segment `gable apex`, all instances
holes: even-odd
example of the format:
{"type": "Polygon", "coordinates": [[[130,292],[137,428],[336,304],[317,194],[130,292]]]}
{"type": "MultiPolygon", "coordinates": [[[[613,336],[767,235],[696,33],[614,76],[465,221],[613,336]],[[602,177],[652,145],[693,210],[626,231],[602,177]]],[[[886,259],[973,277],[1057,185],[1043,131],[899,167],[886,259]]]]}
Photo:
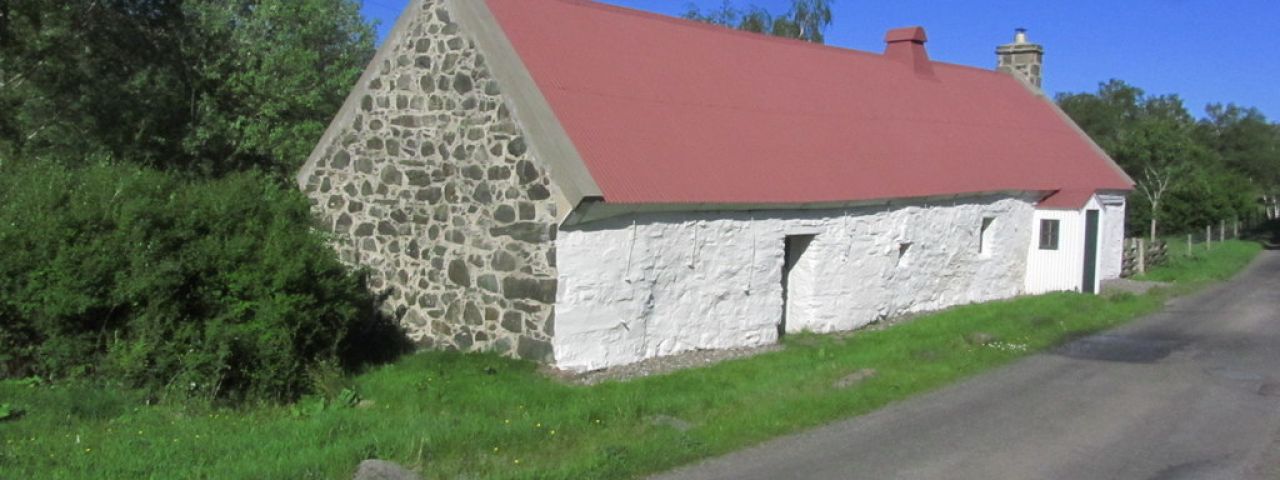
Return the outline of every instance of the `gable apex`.
{"type": "MultiPolygon", "coordinates": [[[[393,66],[412,60],[397,52],[414,33],[414,22],[422,15],[437,15],[448,25],[456,25],[457,32],[466,40],[465,45],[449,44],[447,49],[472,49],[495,83],[492,89],[500,92],[516,132],[520,133],[521,148],[528,148],[558,188],[554,189],[558,207],[558,217],[562,220],[585,197],[599,197],[601,193],[558,120],[483,0],[411,0],[384,41],[316,148],[295,178],[301,187],[306,188],[316,168],[338,136],[352,125],[367,101],[369,88],[393,66]]],[[[471,79],[461,77],[451,80],[462,84],[470,83],[471,79]]],[[[431,48],[429,44],[415,45],[415,49],[431,48]]],[[[440,69],[440,64],[428,68],[440,69]]]]}

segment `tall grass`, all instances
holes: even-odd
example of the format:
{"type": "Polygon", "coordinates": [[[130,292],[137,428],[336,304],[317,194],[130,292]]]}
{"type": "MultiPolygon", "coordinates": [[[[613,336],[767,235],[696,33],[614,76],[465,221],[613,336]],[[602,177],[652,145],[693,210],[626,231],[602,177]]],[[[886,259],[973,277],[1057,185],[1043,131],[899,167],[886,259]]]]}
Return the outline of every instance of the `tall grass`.
{"type": "Polygon", "coordinates": [[[629,382],[580,387],[561,385],[536,373],[534,364],[482,355],[423,352],[353,379],[363,401],[356,407],[305,408],[313,399],[294,406],[264,406],[232,410],[196,404],[145,406],[125,391],[11,382],[0,384],[0,401],[26,409],[26,416],[0,423],[0,478],[106,479],[127,478],[349,478],[359,460],[385,458],[421,471],[425,478],[629,478],[737,449],[772,437],[862,413],[1009,362],[1082,334],[1104,329],[1159,309],[1169,292],[1223,278],[1245,265],[1259,250],[1256,245],[1231,241],[1201,257],[1176,262],[1147,276],[1176,285],[1144,295],[1091,296],[1062,293],[954,308],[885,330],[842,336],[791,336],[784,351],[629,382]],[[836,388],[837,380],[866,368],[877,374],[849,388],[836,388]],[[973,342],[979,332],[993,341],[973,342]]]}

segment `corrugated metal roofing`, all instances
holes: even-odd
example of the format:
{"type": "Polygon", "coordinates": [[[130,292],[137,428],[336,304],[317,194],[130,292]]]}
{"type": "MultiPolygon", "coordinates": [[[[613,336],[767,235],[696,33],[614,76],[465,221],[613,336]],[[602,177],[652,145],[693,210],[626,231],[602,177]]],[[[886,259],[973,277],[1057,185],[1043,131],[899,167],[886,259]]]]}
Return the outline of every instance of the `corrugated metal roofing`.
{"type": "Polygon", "coordinates": [[[1053,209],[1078,210],[1083,208],[1094,194],[1094,190],[1072,189],[1065,189],[1050,194],[1041,200],[1036,206],[1040,208],[1053,209]]]}
{"type": "Polygon", "coordinates": [[[739,32],[718,27],[579,0],[485,0],[610,203],[783,203],[838,202],[1011,190],[1130,189],[1130,182],[1044,99],[1033,94],[1010,75],[932,61],[929,75],[882,55],[739,32]]]}

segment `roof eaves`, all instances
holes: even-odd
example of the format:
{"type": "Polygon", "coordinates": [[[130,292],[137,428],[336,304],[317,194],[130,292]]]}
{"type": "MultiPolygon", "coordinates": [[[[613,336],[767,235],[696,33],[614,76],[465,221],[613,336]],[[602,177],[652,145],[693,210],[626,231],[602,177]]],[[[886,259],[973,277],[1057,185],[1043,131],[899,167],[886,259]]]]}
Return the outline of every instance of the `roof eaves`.
{"type": "Polygon", "coordinates": [[[1030,84],[1020,76],[1001,72],[993,72],[1012,78],[1025,88],[1033,95],[1049,105],[1052,111],[1067,125],[1101,157],[1105,160],[1108,164],[1128,185],[1128,190],[1132,190],[1136,183],[1115,161],[1108,153],[1104,150],[1068,115],[1062,110],[1056,102],[1051,99],[1040,89],[1030,84]]]}
{"type": "Polygon", "coordinates": [[[1074,189],[1064,189],[1050,193],[1040,200],[1036,205],[1036,209],[1069,210],[1079,210],[1084,208],[1094,196],[1096,192],[1092,190],[1074,189]]]}
{"type": "Polygon", "coordinates": [[[1051,192],[1010,189],[1006,190],[981,191],[921,196],[865,199],[844,201],[791,203],[725,202],[685,203],[626,203],[608,202],[599,197],[587,197],[566,221],[565,225],[583,224],[623,215],[642,213],[698,212],[742,212],[761,211],[766,212],[808,210],[835,210],[877,207],[888,207],[955,202],[971,199],[1002,196],[1022,198],[1029,202],[1052,196],[1051,192]]]}

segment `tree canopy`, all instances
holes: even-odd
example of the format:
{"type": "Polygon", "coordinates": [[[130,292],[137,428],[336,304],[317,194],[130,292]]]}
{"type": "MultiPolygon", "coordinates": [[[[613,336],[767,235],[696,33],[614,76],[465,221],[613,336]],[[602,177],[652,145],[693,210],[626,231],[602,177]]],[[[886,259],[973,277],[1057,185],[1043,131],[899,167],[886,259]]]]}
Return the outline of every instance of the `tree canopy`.
{"type": "Polygon", "coordinates": [[[818,43],[824,43],[824,31],[832,22],[831,4],[833,0],[793,0],[788,11],[776,15],[763,8],[753,4],[745,7],[737,7],[729,0],[725,0],[720,7],[703,12],[696,5],[690,4],[684,16],[686,18],[748,31],[818,43]]]}
{"type": "Polygon", "coordinates": [[[254,168],[288,173],[300,165],[372,55],[373,34],[354,0],[69,0],[58,2],[39,0],[7,0],[0,5],[0,154],[67,158],[106,157],[209,175],[254,168]]]}
{"type": "Polygon", "coordinates": [[[1137,183],[1138,193],[1130,200],[1130,233],[1134,234],[1149,226],[1151,235],[1158,235],[1156,224],[1162,225],[1165,232],[1188,231],[1229,219],[1246,218],[1258,211],[1257,200],[1260,195],[1280,189],[1280,130],[1255,109],[1229,105],[1209,104],[1204,120],[1195,120],[1177,95],[1149,95],[1141,89],[1119,80],[1112,80],[1100,84],[1097,92],[1059,94],[1056,101],[1137,183]]]}
{"type": "Polygon", "coordinates": [[[309,390],[315,371],[353,371],[363,361],[380,359],[404,346],[402,333],[383,316],[362,275],[348,269],[313,226],[308,198],[287,180],[305,159],[373,54],[373,28],[362,20],[356,0],[0,0],[0,252],[0,314],[0,377],[36,375],[46,379],[93,378],[142,389],[156,399],[198,397],[231,401],[291,399],[309,390]]]}

